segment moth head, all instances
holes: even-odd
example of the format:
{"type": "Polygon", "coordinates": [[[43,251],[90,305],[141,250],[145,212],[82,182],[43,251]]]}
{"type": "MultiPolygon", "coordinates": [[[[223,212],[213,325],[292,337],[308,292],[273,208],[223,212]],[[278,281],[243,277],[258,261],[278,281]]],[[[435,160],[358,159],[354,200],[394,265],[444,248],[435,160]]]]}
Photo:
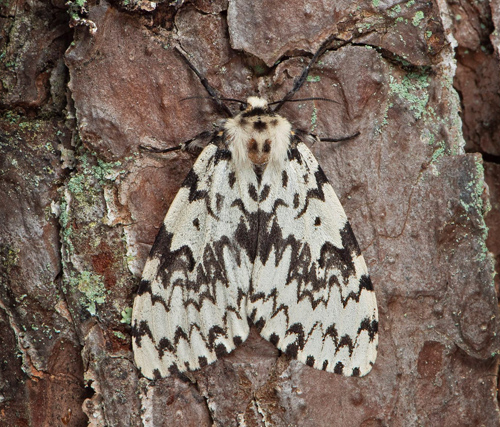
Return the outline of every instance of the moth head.
{"type": "Polygon", "coordinates": [[[250,111],[258,109],[268,112],[269,111],[268,102],[263,98],[255,96],[250,96],[252,97],[247,98],[247,107],[245,111],[250,111]]]}
{"type": "Polygon", "coordinates": [[[291,125],[286,119],[271,111],[266,100],[260,97],[252,96],[247,99],[247,108],[232,119],[228,119],[225,126],[229,140],[229,146],[237,163],[249,163],[255,166],[263,167],[269,163],[280,163],[285,160],[290,140],[291,125]]]}

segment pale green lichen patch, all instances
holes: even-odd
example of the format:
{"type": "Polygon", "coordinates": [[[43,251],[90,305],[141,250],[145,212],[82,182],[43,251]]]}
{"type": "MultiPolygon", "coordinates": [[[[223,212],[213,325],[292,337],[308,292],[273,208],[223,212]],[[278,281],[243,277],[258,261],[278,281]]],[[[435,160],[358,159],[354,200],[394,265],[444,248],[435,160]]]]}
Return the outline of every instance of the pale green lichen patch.
{"type": "Polygon", "coordinates": [[[129,324],[129,325],[131,324],[132,314],[132,308],[130,307],[128,307],[121,311],[122,319],[119,321],[122,323],[129,324]]]}
{"type": "MultiPolygon", "coordinates": [[[[97,158],[96,163],[98,164],[91,164],[90,159],[88,154],[83,154],[80,158],[82,166],[82,171],[84,175],[91,176],[95,178],[102,185],[110,182],[114,182],[119,176],[127,172],[126,171],[116,169],[122,166],[122,162],[118,161],[109,163],[97,158]]],[[[97,157],[95,153],[92,153],[93,156],[97,157]]]]}
{"type": "Polygon", "coordinates": [[[398,16],[401,12],[401,7],[398,3],[398,5],[394,6],[387,11],[389,17],[394,18],[398,16]]]}
{"type": "Polygon", "coordinates": [[[88,223],[90,218],[94,218],[102,216],[101,200],[102,196],[102,192],[94,177],[85,173],[80,172],[73,175],[68,182],[66,187],[68,193],[63,201],[71,202],[72,208],[71,215],[75,218],[85,223],[88,223]],[[78,209],[73,209],[76,205],[78,209]]]}
{"type": "Polygon", "coordinates": [[[19,261],[19,256],[20,250],[9,245],[0,245],[0,259],[2,268],[2,272],[4,272],[8,277],[12,268],[16,267],[19,261]]]}
{"type": "Polygon", "coordinates": [[[307,78],[307,82],[319,82],[321,80],[320,77],[321,76],[308,76],[307,78]]]}
{"type": "Polygon", "coordinates": [[[412,20],[412,24],[417,28],[425,17],[423,12],[421,11],[417,11],[419,12],[416,12],[412,20]]]}
{"type": "Polygon", "coordinates": [[[69,1],[65,4],[68,8],[68,13],[73,20],[78,21],[88,12],[87,1],[85,0],[76,0],[72,1],[69,1]]]}
{"type": "Polygon", "coordinates": [[[435,145],[437,146],[433,153],[431,157],[430,163],[432,164],[435,163],[444,156],[448,154],[449,154],[449,150],[446,146],[445,142],[444,141],[440,141],[435,145]]]}
{"type": "Polygon", "coordinates": [[[356,27],[357,27],[359,33],[362,33],[367,31],[371,29],[373,23],[365,22],[359,22],[361,23],[357,23],[356,27]]]}
{"type": "Polygon", "coordinates": [[[77,203],[78,209],[71,214],[89,226],[94,226],[98,223],[94,222],[96,218],[102,219],[103,215],[103,191],[102,186],[114,182],[120,175],[125,173],[125,171],[116,169],[123,164],[119,161],[112,163],[107,163],[98,159],[94,162],[98,164],[91,164],[88,154],[84,154],[79,157],[81,165],[68,181],[66,188],[69,194],[64,197],[61,206],[61,214],[60,221],[64,228],[67,224],[67,219],[64,213],[65,201],[67,204],[69,198],[74,204],[77,203]]]}
{"type": "Polygon", "coordinates": [[[67,182],[61,198],[59,210],[59,220],[61,227],[60,233],[62,245],[65,290],[71,292],[75,287],[87,297],[82,302],[91,314],[95,314],[96,304],[103,303],[105,297],[103,280],[101,276],[91,272],[92,266],[89,262],[83,263],[83,257],[86,252],[94,253],[102,243],[102,220],[104,212],[104,205],[102,184],[114,177],[113,168],[115,164],[110,165],[103,162],[91,165],[87,152],[77,157],[80,165],[67,182]],[[79,272],[75,270],[75,256],[78,260],[78,270],[90,270],[79,272]]]}
{"type": "MultiPolygon", "coordinates": [[[[61,237],[63,245],[65,252],[74,253],[74,248],[70,237],[72,234],[73,229],[69,220],[70,216],[69,215],[68,204],[67,200],[63,197],[60,203],[59,218],[59,222],[61,226],[61,237]]],[[[65,257],[63,257],[62,260],[63,266],[65,261],[65,257]]]]}
{"type": "Polygon", "coordinates": [[[316,106],[315,107],[314,105],[313,110],[311,117],[311,127],[310,131],[313,133],[317,126],[317,111],[318,113],[316,106]]]}
{"type": "Polygon", "coordinates": [[[123,164],[119,161],[109,163],[105,162],[100,159],[97,159],[97,165],[92,167],[92,171],[94,175],[98,180],[101,185],[103,185],[106,183],[113,182],[117,179],[119,175],[126,173],[124,170],[116,170],[123,164]]]}
{"type": "Polygon", "coordinates": [[[94,316],[98,315],[103,320],[120,318],[119,313],[127,303],[127,294],[130,284],[130,278],[127,274],[125,243],[119,237],[122,233],[121,229],[106,223],[107,207],[104,195],[108,189],[117,185],[116,181],[128,171],[122,169],[122,162],[106,162],[101,160],[93,153],[86,150],[81,144],[75,148],[74,168],[61,191],[61,199],[55,213],[59,217],[62,248],[63,278],[63,290],[70,301],[69,309],[74,317],[81,316],[86,312],[94,316]]]}
{"type": "Polygon", "coordinates": [[[8,110],[3,114],[3,118],[9,123],[11,124],[15,124],[19,123],[22,119],[22,116],[17,111],[13,110],[8,110]]]}
{"type": "Polygon", "coordinates": [[[485,187],[484,176],[484,167],[482,162],[479,157],[475,157],[475,164],[476,170],[475,179],[471,180],[471,189],[473,196],[474,201],[476,206],[483,216],[487,214],[491,209],[491,205],[488,198],[485,203],[483,196],[485,187]]]}
{"type": "Polygon", "coordinates": [[[122,332],[118,331],[113,331],[113,334],[118,338],[124,340],[128,339],[127,338],[122,332]]]}
{"type": "Polygon", "coordinates": [[[374,132],[378,134],[382,134],[383,128],[387,126],[389,122],[388,120],[388,116],[389,110],[393,105],[391,103],[385,102],[383,104],[383,114],[380,116],[382,117],[380,121],[377,119],[374,123],[374,132]]]}
{"type": "Polygon", "coordinates": [[[460,195],[460,203],[464,210],[467,216],[473,220],[475,228],[479,229],[481,233],[481,237],[477,242],[477,255],[476,257],[479,262],[485,262],[489,256],[489,251],[486,245],[486,240],[488,236],[488,228],[484,220],[484,216],[490,208],[489,202],[484,202],[483,194],[485,186],[484,177],[484,168],[480,159],[476,157],[475,162],[475,171],[467,174],[467,182],[465,183],[464,190],[460,195]]]}
{"type": "Polygon", "coordinates": [[[428,75],[415,73],[410,73],[406,75],[399,82],[393,75],[389,76],[389,86],[392,92],[398,96],[407,103],[408,107],[413,114],[416,120],[420,119],[425,112],[429,99],[429,94],[427,90],[430,83],[428,75]]]}
{"type": "Polygon", "coordinates": [[[80,273],[77,277],[70,278],[69,283],[71,286],[77,288],[84,296],[82,303],[87,309],[91,315],[96,316],[97,304],[103,304],[106,300],[107,291],[103,282],[103,277],[92,272],[85,271],[80,273]]]}

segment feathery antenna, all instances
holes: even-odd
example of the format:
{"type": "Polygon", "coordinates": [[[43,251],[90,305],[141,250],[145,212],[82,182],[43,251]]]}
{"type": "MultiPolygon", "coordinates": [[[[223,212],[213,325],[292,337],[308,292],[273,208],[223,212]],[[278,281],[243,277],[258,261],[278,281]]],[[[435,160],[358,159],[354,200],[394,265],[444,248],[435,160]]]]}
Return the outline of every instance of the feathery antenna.
{"type": "Polygon", "coordinates": [[[310,101],[314,101],[314,100],[330,102],[335,103],[342,105],[339,102],[328,98],[320,97],[307,97],[309,98],[289,99],[284,101],[282,100],[269,103],[268,105],[272,105],[277,104],[283,102],[293,102],[310,101]]]}
{"type": "Polygon", "coordinates": [[[333,34],[324,41],[316,52],[311,59],[308,65],[304,68],[302,73],[300,77],[296,80],[293,87],[278,104],[273,111],[276,112],[283,106],[285,102],[289,102],[291,97],[298,91],[306,80],[310,70],[314,65],[318,59],[326,50],[335,37],[333,34]]]}
{"type": "Polygon", "coordinates": [[[180,55],[193,72],[195,73],[206,90],[210,96],[211,99],[217,104],[218,108],[226,113],[229,117],[233,117],[231,110],[227,106],[222,100],[223,99],[220,95],[217,90],[210,85],[208,81],[197,69],[191,62],[182,50],[177,46],[175,48],[180,55]]]}

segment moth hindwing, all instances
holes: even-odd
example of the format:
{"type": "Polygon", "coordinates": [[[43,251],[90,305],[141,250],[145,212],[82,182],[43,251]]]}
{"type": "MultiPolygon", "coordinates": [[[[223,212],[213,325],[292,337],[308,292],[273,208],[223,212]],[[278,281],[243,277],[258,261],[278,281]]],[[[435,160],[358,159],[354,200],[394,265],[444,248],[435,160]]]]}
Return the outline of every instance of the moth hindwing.
{"type": "Polygon", "coordinates": [[[152,379],[201,368],[234,350],[249,335],[249,319],[262,336],[288,355],[314,368],[350,376],[362,376],[370,371],[375,361],[377,350],[378,315],[375,295],[364,260],[340,202],[313,155],[304,143],[304,133],[292,129],[291,123],[271,109],[264,98],[249,97],[244,111],[228,119],[214,132],[183,183],[164,220],[146,263],[133,310],[132,334],[135,361],[144,376],[152,379]]]}

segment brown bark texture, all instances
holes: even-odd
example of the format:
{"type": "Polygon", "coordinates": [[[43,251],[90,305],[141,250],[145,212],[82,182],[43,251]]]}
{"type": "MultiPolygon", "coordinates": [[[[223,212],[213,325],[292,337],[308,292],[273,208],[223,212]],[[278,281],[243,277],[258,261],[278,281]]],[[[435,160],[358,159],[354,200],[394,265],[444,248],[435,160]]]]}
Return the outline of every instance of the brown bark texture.
{"type": "Polygon", "coordinates": [[[500,255],[500,0],[450,1],[203,0],[150,2],[146,0],[3,0],[0,4],[0,384],[0,426],[496,426],[500,423],[497,393],[500,328],[494,266],[500,255]],[[183,380],[171,377],[153,382],[140,378],[132,360],[129,316],[144,262],[166,211],[194,160],[188,153],[152,154],[139,151],[140,144],[168,147],[187,140],[222,118],[208,98],[182,101],[185,97],[206,95],[201,84],[173,48],[180,45],[205,77],[226,97],[242,99],[258,93],[273,102],[282,98],[318,46],[333,33],[335,38],[296,97],[328,97],[339,104],[317,101],[287,104],[280,112],[298,127],[325,137],[340,137],[359,131],[361,136],[341,145],[323,142],[311,147],[343,204],[366,259],[376,290],[380,311],[379,354],[373,371],[364,378],[347,378],[315,370],[283,356],[253,329],[248,340],[230,355],[183,380]]]}

